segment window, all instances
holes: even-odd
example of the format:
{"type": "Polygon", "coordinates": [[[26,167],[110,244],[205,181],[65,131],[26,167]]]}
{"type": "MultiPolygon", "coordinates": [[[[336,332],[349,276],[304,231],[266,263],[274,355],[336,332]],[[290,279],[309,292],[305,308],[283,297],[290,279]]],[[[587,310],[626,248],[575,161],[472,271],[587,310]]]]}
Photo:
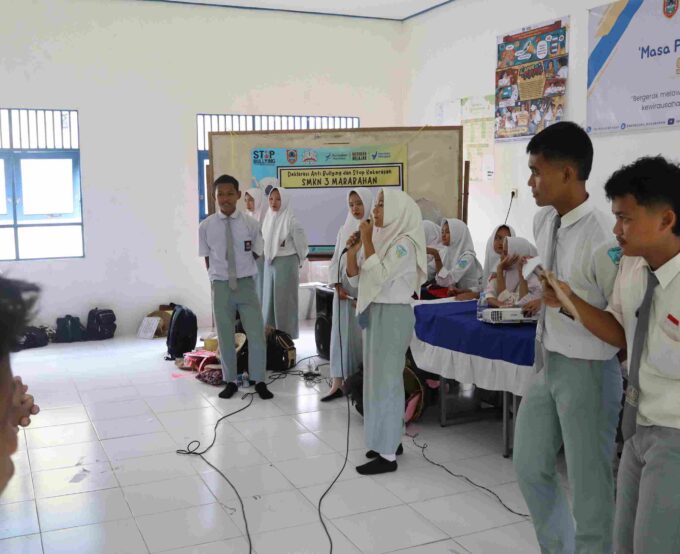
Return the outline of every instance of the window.
{"type": "Polygon", "coordinates": [[[80,178],[80,163],[78,121],[78,111],[68,110],[0,109],[0,219],[0,261],[78,257],[84,256],[80,178]]]}
{"type": "Polygon", "coordinates": [[[268,131],[277,130],[349,129],[360,127],[359,117],[317,116],[251,115],[221,114],[197,114],[198,175],[199,203],[199,216],[202,221],[208,214],[208,196],[210,188],[207,179],[207,173],[206,169],[209,164],[209,132],[218,132],[268,131]]]}

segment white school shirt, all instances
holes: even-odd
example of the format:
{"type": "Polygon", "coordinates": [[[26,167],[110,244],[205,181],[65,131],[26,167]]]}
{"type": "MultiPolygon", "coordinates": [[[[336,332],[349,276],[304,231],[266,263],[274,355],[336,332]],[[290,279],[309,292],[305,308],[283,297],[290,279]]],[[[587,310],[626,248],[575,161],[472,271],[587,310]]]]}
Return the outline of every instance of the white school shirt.
{"type": "MultiPolygon", "coordinates": [[[[640,392],[637,419],[638,425],[654,425],[680,429],[680,253],[654,272],[659,281],[653,295],[647,335],[641,358],[639,376],[640,392]]],[[[642,257],[622,257],[612,296],[607,309],[625,329],[628,359],[632,357],[633,345],[637,321],[636,313],[642,303],[647,286],[648,264],[642,257]]]]}
{"type": "Polygon", "coordinates": [[[307,258],[309,251],[308,243],[306,234],[303,228],[295,218],[290,218],[293,223],[288,234],[279,247],[276,257],[281,257],[293,255],[298,255],[300,265],[307,258]]]}
{"type": "MultiPolygon", "coordinates": [[[[590,198],[582,204],[563,216],[557,235],[557,246],[552,269],[559,280],[567,282],[575,293],[588,303],[601,309],[606,307],[616,278],[618,257],[609,254],[616,245],[612,232],[612,224],[605,214],[596,208],[590,198]]],[[[555,308],[546,307],[545,321],[541,340],[546,349],[574,359],[597,360],[609,360],[616,355],[617,349],[592,335],[584,326],[568,317],[555,308]]],[[[555,220],[559,215],[553,207],[546,207],[539,211],[534,218],[534,236],[539,255],[544,262],[550,257],[552,246],[550,239],[555,220]]]]}
{"type": "MultiPolygon", "coordinates": [[[[436,284],[442,287],[454,287],[475,292],[480,291],[483,271],[475,255],[471,252],[464,252],[458,260],[443,259],[444,264],[435,278],[436,284]],[[451,267],[446,266],[451,265],[451,267]]],[[[442,250],[442,255],[445,250],[442,250]]]]}
{"type": "Polygon", "coordinates": [[[362,273],[365,278],[370,278],[383,283],[380,291],[372,303],[393,304],[410,304],[414,293],[413,284],[416,280],[417,268],[417,261],[414,243],[409,238],[404,237],[395,242],[390,248],[386,256],[396,263],[389,274],[379,257],[375,254],[364,260],[362,256],[357,256],[357,261],[359,265],[360,273],[353,277],[348,277],[350,284],[357,289],[360,285],[360,280],[362,273]]]}
{"type": "MultiPolygon", "coordinates": [[[[237,278],[249,277],[258,274],[257,266],[253,253],[262,256],[263,252],[263,242],[259,222],[253,218],[237,210],[229,217],[234,245],[237,278]]],[[[227,247],[226,234],[227,216],[220,211],[205,218],[199,227],[199,257],[209,257],[209,274],[211,281],[228,281],[229,262],[227,260],[227,247]]]]}

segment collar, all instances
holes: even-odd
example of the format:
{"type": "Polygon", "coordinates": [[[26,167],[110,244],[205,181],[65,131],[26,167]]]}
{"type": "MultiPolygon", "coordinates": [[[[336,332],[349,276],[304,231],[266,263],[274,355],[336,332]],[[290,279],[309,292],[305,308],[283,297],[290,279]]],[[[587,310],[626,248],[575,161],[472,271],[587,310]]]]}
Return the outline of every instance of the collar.
{"type": "MultiPolygon", "coordinates": [[[[680,272],[680,254],[678,254],[657,269],[654,273],[658,280],[660,286],[664,289],[671,283],[680,272]]],[[[649,266],[645,260],[645,266],[649,268],[649,266]]]]}
{"type": "Polygon", "coordinates": [[[581,219],[590,213],[594,208],[594,206],[590,196],[581,204],[566,214],[561,218],[561,228],[567,227],[576,223],[581,219]]]}
{"type": "Polygon", "coordinates": [[[231,216],[227,216],[220,210],[217,210],[216,213],[220,219],[225,220],[229,217],[231,219],[237,219],[239,216],[240,212],[237,208],[231,216]]]}

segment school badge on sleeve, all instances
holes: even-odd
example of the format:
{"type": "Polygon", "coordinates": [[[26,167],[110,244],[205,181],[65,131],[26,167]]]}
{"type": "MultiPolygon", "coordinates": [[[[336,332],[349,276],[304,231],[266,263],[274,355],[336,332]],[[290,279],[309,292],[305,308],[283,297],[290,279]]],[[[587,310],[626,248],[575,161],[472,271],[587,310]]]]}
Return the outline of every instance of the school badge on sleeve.
{"type": "Polygon", "coordinates": [[[468,260],[462,259],[458,261],[457,266],[458,268],[462,269],[466,268],[468,264],[468,260]]]}
{"type": "Polygon", "coordinates": [[[408,253],[408,251],[406,247],[400,244],[396,246],[396,251],[398,259],[399,258],[405,257],[408,253]]]}
{"type": "Polygon", "coordinates": [[[622,248],[620,247],[613,247],[608,250],[608,255],[611,260],[614,264],[614,265],[619,266],[622,255],[622,248]]]}

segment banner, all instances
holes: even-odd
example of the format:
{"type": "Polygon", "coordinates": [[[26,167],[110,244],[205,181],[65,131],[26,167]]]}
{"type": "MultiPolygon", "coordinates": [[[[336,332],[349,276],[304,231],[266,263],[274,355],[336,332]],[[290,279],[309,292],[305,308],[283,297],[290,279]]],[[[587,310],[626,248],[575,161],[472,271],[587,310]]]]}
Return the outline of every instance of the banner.
{"type": "Polygon", "coordinates": [[[288,189],[320,189],[354,187],[375,187],[396,186],[406,189],[407,145],[389,145],[387,146],[372,146],[357,148],[335,147],[290,149],[284,148],[258,148],[252,150],[252,175],[257,184],[277,178],[281,187],[288,189]]]}
{"type": "Polygon", "coordinates": [[[461,123],[464,128],[464,159],[470,161],[470,185],[477,185],[482,182],[494,182],[494,95],[479,97],[468,97],[460,99],[461,109],[461,123]]]}
{"type": "Polygon", "coordinates": [[[525,28],[497,39],[497,54],[495,114],[495,136],[497,140],[522,138],[532,136],[553,123],[562,120],[564,116],[566,88],[568,76],[568,37],[569,17],[525,28]]]}
{"type": "Polygon", "coordinates": [[[588,132],[612,132],[636,129],[674,126],[680,124],[680,17],[678,13],[679,0],[623,0],[589,10],[589,38],[587,128],[588,132]]]}

